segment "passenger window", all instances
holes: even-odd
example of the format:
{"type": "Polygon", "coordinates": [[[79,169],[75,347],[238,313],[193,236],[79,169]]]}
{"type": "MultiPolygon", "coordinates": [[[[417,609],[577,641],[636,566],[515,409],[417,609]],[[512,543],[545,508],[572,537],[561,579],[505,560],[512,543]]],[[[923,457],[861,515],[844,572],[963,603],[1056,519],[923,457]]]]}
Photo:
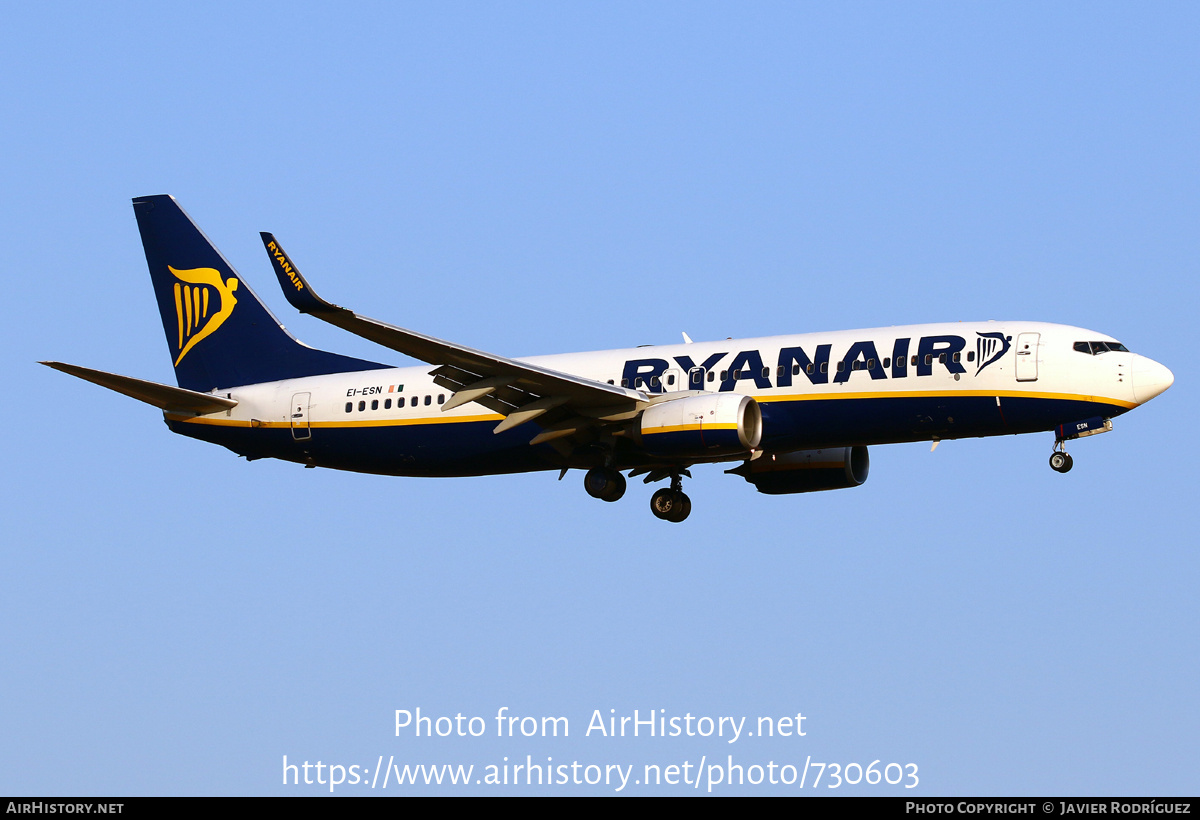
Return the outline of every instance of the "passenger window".
{"type": "Polygon", "coordinates": [[[606,382],[610,385],[614,385],[614,380],[611,379],[606,382]]]}
{"type": "Polygon", "coordinates": [[[427,407],[431,404],[432,400],[432,396],[428,394],[424,396],[424,403],[427,407]]]}
{"type": "Polygon", "coordinates": [[[882,362],[882,366],[886,369],[891,367],[891,357],[885,357],[882,362]]]}
{"type": "MultiPolygon", "coordinates": [[[[793,364],[792,371],[792,376],[796,376],[800,374],[800,364],[793,364]]],[[[811,373],[811,363],[809,366],[811,373]]]]}
{"type": "Polygon", "coordinates": [[[444,394],[438,394],[437,399],[437,403],[440,405],[444,404],[445,399],[444,394]]]}
{"type": "Polygon", "coordinates": [[[727,380],[728,372],[729,371],[721,371],[720,377],[723,382],[727,380]]]}
{"type": "Polygon", "coordinates": [[[845,369],[845,362],[843,361],[839,361],[837,365],[837,371],[842,373],[845,369]]]}
{"type": "Polygon", "coordinates": [[[622,377],[621,381],[621,385],[624,389],[628,387],[628,379],[622,377]]]}
{"type": "Polygon", "coordinates": [[[918,363],[918,356],[914,354],[911,358],[911,366],[916,367],[918,363]]]}
{"type": "Polygon", "coordinates": [[[822,362],[820,366],[820,373],[828,373],[828,362],[822,362]]]}
{"type": "Polygon", "coordinates": [[[867,360],[866,367],[867,370],[871,370],[875,369],[875,359],[872,358],[867,360]]]}
{"type": "Polygon", "coordinates": [[[349,413],[352,412],[353,407],[353,403],[351,402],[347,402],[345,406],[345,412],[349,413]]]}
{"type": "Polygon", "coordinates": [[[384,405],[384,409],[391,409],[392,404],[392,400],[389,398],[390,399],[386,399],[384,405]]]}
{"type": "Polygon", "coordinates": [[[715,371],[709,371],[707,374],[707,381],[711,382],[715,380],[715,371]]]}
{"type": "Polygon", "coordinates": [[[956,363],[961,361],[961,352],[955,352],[952,356],[952,361],[956,363]]]}
{"type": "Polygon", "coordinates": [[[640,376],[635,379],[635,388],[639,388],[643,387],[643,380],[640,376]]]}
{"type": "Polygon", "coordinates": [[[856,359],[852,364],[852,370],[857,371],[861,369],[861,364],[863,364],[856,359]]]}
{"type": "Polygon", "coordinates": [[[366,405],[366,401],[360,401],[358,406],[358,410],[361,412],[365,410],[366,405]]]}
{"type": "Polygon", "coordinates": [[[947,354],[943,353],[939,355],[939,363],[944,364],[946,363],[947,359],[947,354]]]}
{"type": "Polygon", "coordinates": [[[656,375],[650,378],[650,386],[655,387],[659,385],[659,379],[656,375]]]}
{"type": "Polygon", "coordinates": [[[376,398],[376,400],[372,400],[371,405],[371,409],[374,410],[378,410],[379,408],[379,402],[376,398]]]}
{"type": "Polygon", "coordinates": [[[967,355],[967,361],[969,362],[973,362],[975,357],[974,351],[970,351],[967,355]]]}
{"type": "Polygon", "coordinates": [[[415,407],[418,405],[419,397],[413,395],[410,400],[410,406],[415,407]]]}
{"type": "Polygon", "coordinates": [[[738,369],[733,371],[733,379],[738,381],[741,377],[741,371],[742,370],[738,369]]]}
{"type": "Polygon", "coordinates": [[[764,367],[762,373],[763,378],[769,378],[770,372],[768,367],[764,367]]]}
{"type": "MultiPolygon", "coordinates": [[[[811,363],[806,366],[806,373],[810,375],[814,373],[814,364],[811,363]]],[[[798,370],[798,364],[797,367],[798,370]]]]}

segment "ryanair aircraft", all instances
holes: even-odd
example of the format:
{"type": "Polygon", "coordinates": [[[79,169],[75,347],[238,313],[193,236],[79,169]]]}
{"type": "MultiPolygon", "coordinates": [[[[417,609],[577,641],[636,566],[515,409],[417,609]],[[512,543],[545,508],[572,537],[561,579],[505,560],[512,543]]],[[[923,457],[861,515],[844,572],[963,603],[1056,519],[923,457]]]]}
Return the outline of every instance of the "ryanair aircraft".
{"type": "Polygon", "coordinates": [[[650,498],[653,515],[680,523],[691,510],[681,482],[695,463],[737,462],[730,470],[766,494],[789,494],[857,486],[867,479],[869,445],[1054,431],[1050,466],[1061,473],[1072,469],[1065,442],[1113,429],[1111,419],[1163,393],[1174,381],[1170,370],[1101,333],[1034,321],[937,324],[694,343],[628,349],[511,360],[373,320],[320,298],[271,234],[261,235],[280,284],[292,307],[431,366],[401,368],[309,348],[285,330],[170,195],[136,198],[133,204],[179,387],[175,387],[56,362],[44,364],[161,408],[171,431],[224,446],[249,459],[272,457],[306,465],[398,476],[467,476],[542,470],[585,470],[584,488],[592,497],[611,502],[623,497],[628,477],[643,476],[645,483],[670,480],[650,498]]]}

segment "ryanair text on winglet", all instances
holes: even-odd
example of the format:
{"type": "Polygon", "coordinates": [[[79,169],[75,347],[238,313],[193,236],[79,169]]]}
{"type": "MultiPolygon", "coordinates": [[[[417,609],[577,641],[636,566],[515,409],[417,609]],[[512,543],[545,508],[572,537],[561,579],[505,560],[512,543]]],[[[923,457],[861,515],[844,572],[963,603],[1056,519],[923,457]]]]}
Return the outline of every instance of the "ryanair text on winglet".
{"type": "Polygon", "coordinates": [[[299,290],[303,290],[304,287],[302,282],[296,274],[287,258],[274,241],[268,243],[267,247],[281,268],[295,287],[299,290]]]}

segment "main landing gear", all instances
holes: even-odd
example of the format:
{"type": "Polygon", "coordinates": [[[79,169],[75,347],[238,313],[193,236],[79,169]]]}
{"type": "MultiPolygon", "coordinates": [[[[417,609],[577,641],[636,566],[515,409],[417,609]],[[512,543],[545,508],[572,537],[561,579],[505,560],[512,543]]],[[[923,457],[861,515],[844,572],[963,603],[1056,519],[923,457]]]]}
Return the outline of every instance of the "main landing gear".
{"type": "Polygon", "coordinates": [[[609,502],[615,502],[622,497],[626,489],[626,479],[619,471],[609,468],[594,468],[585,473],[584,484],[586,492],[592,497],[609,502]]]}
{"type": "Polygon", "coordinates": [[[658,490],[653,494],[650,504],[652,512],[659,519],[675,523],[683,522],[691,512],[691,502],[689,498],[682,490],[682,478],[678,475],[673,475],[671,487],[658,490]]]}
{"type": "MultiPolygon", "coordinates": [[[[670,475],[671,481],[671,488],[661,489],[653,494],[650,504],[652,513],[659,519],[677,523],[686,519],[691,512],[691,501],[682,490],[682,478],[680,473],[670,474],[665,472],[652,472],[648,479],[659,480],[670,475]]],[[[626,479],[621,472],[611,468],[594,468],[585,473],[584,486],[587,493],[594,498],[609,502],[615,502],[624,495],[626,488],[626,479]]]]}
{"type": "Polygon", "coordinates": [[[1050,467],[1057,472],[1064,473],[1070,471],[1073,465],[1073,459],[1065,450],[1065,446],[1063,440],[1057,440],[1055,444],[1055,449],[1049,459],[1050,467]]]}

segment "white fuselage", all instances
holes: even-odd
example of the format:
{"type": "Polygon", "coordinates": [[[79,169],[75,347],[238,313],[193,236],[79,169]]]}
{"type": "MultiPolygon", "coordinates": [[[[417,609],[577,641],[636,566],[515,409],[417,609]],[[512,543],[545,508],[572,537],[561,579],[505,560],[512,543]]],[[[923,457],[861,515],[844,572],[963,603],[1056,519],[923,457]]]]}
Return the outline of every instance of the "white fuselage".
{"type": "MultiPolygon", "coordinates": [[[[596,381],[639,389],[651,395],[686,390],[742,393],[764,406],[764,448],[793,449],[810,446],[938,439],[1044,430],[1087,416],[1116,416],[1159,394],[1171,383],[1170,371],[1147,358],[1122,350],[1093,353],[1074,349],[1081,343],[1118,343],[1109,336],[1074,327],[1036,322],[983,322],[907,326],[742,339],[533,357],[520,360],[596,381]],[[858,425],[842,424],[847,417],[867,419],[858,425]]],[[[490,429],[505,417],[471,402],[443,413],[441,406],[452,392],[435,384],[429,364],[230,387],[215,391],[239,402],[231,411],[195,418],[169,417],[181,433],[197,425],[256,430],[286,428],[314,461],[356,470],[352,457],[322,451],[325,431],[391,433],[368,447],[395,447],[400,462],[389,468],[387,458],[369,458],[366,471],[407,473],[402,464],[413,464],[413,474],[474,474],[486,471],[454,447],[441,468],[435,445],[418,439],[443,439],[453,431],[490,429]]],[[[528,447],[529,431],[505,439],[503,448],[528,447]]],[[[494,462],[499,441],[473,435],[494,462]]],[[[537,469],[527,457],[519,456],[514,469],[537,469]]],[[[273,446],[264,455],[289,457],[273,446]]],[[[211,429],[198,437],[215,438],[211,429]]],[[[495,471],[511,471],[498,463],[495,471]]]]}

